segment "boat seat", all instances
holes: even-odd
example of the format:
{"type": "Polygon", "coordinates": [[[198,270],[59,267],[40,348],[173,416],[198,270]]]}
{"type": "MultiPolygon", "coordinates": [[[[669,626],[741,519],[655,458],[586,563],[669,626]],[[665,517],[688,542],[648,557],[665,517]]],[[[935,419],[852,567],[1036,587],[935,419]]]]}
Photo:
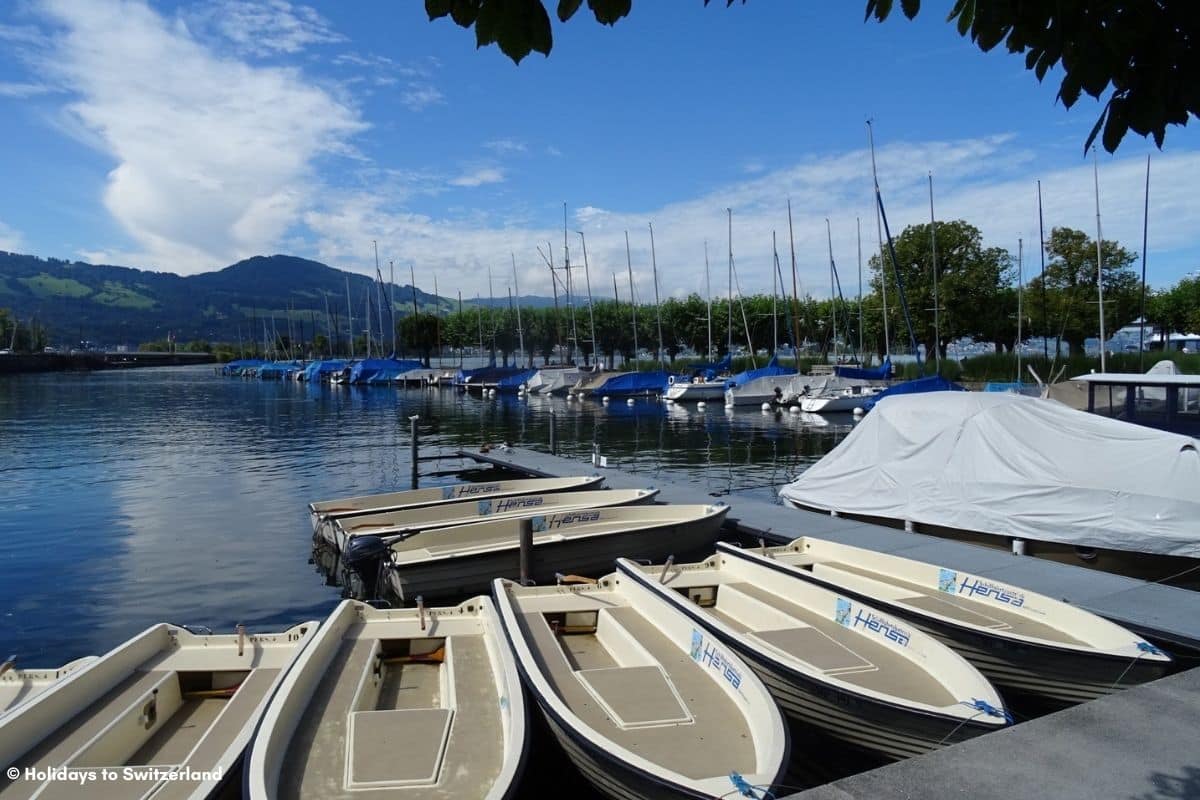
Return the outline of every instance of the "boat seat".
{"type": "Polygon", "coordinates": [[[351,788],[366,788],[371,785],[414,784],[431,784],[436,782],[445,753],[453,712],[444,708],[358,711],[350,715],[348,737],[350,759],[348,775],[351,788]]]}
{"type": "Polygon", "coordinates": [[[601,668],[577,671],[576,675],[592,695],[604,705],[621,727],[625,728],[646,726],[690,723],[692,718],[660,666],[633,666],[601,668]]]}
{"type": "Polygon", "coordinates": [[[828,674],[833,675],[875,669],[875,665],[855,652],[815,627],[796,627],[775,630],[755,631],[751,635],[776,647],[828,674]]]}

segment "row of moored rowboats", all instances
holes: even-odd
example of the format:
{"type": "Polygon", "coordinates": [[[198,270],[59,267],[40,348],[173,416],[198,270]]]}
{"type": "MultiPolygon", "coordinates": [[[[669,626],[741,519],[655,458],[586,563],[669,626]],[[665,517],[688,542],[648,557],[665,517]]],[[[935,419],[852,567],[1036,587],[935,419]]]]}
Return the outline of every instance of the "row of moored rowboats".
{"type": "Polygon", "coordinates": [[[1014,692],[1068,704],[1162,676],[1171,658],[1123,627],[1048,597],[960,571],[804,536],[784,546],[745,548],[714,540],[727,506],[651,506],[655,491],[601,491],[595,478],[467,484],[311,504],[315,537],[348,558],[364,540],[383,548],[387,585],[416,607],[386,608],[346,599],[322,622],[306,622],[278,633],[215,634],[158,624],[106,654],[43,672],[0,667],[0,761],[21,771],[18,780],[0,776],[0,798],[72,796],[81,789],[52,770],[113,771],[122,780],[98,787],[106,797],[207,797],[224,788],[239,760],[248,797],[499,798],[515,795],[527,752],[534,705],[581,774],[609,798],[763,796],[782,781],[790,759],[786,718],[872,754],[898,760],[1001,728],[1011,722],[1004,695],[1014,692]],[[539,586],[517,583],[519,525],[531,524],[539,586]],[[700,541],[712,554],[695,563],[675,563],[668,553],[692,551],[700,541]],[[440,606],[426,601],[466,590],[477,596],[440,606]],[[599,580],[580,578],[602,562],[599,580]]]}

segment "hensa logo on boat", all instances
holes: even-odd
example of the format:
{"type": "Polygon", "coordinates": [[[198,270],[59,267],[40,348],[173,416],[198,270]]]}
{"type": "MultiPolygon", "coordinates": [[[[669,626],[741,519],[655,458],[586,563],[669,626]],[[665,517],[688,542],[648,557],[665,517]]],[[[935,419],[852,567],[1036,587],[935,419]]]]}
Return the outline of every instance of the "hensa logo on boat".
{"type": "Polygon", "coordinates": [[[1022,607],[1025,602],[1025,594],[1004,586],[991,583],[980,578],[964,577],[958,588],[958,593],[973,597],[982,597],[991,599],[1017,607],[1022,607]]]}
{"type": "Polygon", "coordinates": [[[600,512],[595,510],[550,515],[547,517],[535,517],[533,523],[535,531],[542,531],[577,524],[592,522],[600,520],[600,512]]]}
{"type": "Polygon", "coordinates": [[[837,601],[835,621],[846,627],[852,628],[861,626],[865,629],[876,633],[901,646],[908,646],[911,636],[907,630],[888,619],[861,609],[855,612],[850,601],[839,597],[837,601]]]}
{"type": "Polygon", "coordinates": [[[484,515],[528,508],[535,508],[543,505],[546,500],[540,496],[533,497],[519,497],[497,500],[479,500],[480,514],[484,515]]]}
{"type": "Polygon", "coordinates": [[[451,499],[457,497],[472,496],[482,494],[487,494],[499,491],[502,487],[497,483],[491,484],[473,484],[458,486],[451,486],[443,487],[442,493],[444,499],[451,499]]]}
{"type": "Polygon", "coordinates": [[[693,660],[718,672],[734,689],[738,689],[742,680],[742,674],[736,667],[729,663],[728,659],[718,647],[706,640],[704,634],[693,628],[690,654],[693,660]]]}

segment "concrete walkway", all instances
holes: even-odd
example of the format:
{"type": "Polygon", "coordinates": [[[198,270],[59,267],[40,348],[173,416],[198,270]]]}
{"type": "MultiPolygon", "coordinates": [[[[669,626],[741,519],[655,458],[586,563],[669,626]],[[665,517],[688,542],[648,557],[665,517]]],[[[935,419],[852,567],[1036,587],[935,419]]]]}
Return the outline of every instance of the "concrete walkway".
{"type": "Polygon", "coordinates": [[[1096,800],[1100,798],[1125,798],[1131,800],[1197,800],[1200,796],[1200,669],[1194,669],[936,751],[789,796],[795,800],[886,800],[890,798],[945,798],[968,797],[972,800],[1003,800],[1045,798],[1060,800],[1096,800]]]}

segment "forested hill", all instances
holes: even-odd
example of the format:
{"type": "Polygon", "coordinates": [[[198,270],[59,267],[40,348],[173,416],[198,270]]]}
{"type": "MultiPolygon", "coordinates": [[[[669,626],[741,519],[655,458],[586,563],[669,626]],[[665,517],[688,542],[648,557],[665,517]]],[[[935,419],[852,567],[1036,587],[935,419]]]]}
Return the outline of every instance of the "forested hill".
{"type": "MultiPolygon", "coordinates": [[[[346,330],[347,278],[356,331],[364,329],[369,296],[373,320],[378,320],[378,292],[372,279],[302,258],[283,255],[254,257],[213,272],[188,277],[117,266],[88,264],[0,251],[0,308],[9,308],[26,326],[32,319],[48,330],[50,343],[72,346],[84,339],[107,346],[162,340],[172,331],[179,343],[195,340],[236,342],[239,338],[262,339],[264,323],[285,335],[289,317],[299,339],[301,325],[305,338],[327,329],[327,319],[336,318],[339,330],[346,330]]],[[[457,308],[457,302],[417,290],[417,303],[422,311],[457,308]]],[[[413,288],[407,284],[394,287],[394,303],[398,317],[412,311],[413,288]]],[[[385,305],[392,290],[385,285],[385,305]]]]}

